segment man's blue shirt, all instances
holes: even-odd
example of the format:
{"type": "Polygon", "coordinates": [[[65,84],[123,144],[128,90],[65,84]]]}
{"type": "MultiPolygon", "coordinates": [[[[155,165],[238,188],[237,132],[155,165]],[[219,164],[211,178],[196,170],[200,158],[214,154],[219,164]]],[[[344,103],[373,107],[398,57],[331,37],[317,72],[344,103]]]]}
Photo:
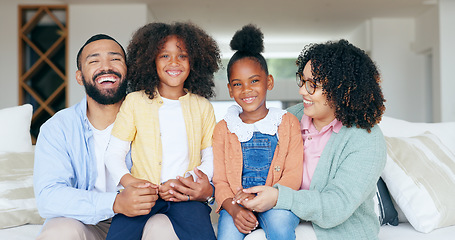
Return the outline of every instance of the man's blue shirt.
{"type": "MultiPolygon", "coordinates": [[[[101,193],[94,190],[97,173],[93,134],[87,116],[87,102],[85,97],[81,102],[71,107],[58,112],[41,126],[35,150],[34,175],[34,190],[40,215],[45,218],[63,217],[74,218],[86,224],[94,224],[114,216],[113,207],[117,192],[111,192],[101,193]]],[[[131,164],[129,154],[127,164],[131,164]]]]}

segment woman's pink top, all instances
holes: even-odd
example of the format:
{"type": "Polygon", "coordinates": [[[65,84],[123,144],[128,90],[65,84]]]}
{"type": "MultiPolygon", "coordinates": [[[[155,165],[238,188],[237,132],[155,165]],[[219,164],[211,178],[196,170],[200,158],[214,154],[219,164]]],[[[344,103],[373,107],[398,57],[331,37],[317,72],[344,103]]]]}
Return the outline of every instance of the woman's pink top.
{"type": "Polygon", "coordinates": [[[304,144],[304,155],[303,172],[303,176],[302,183],[300,189],[310,190],[309,189],[312,177],[317,165],[324,148],[333,132],[338,133],[342,127],[342,123],[335,118],[331,123],[323,127],[320,132],[316,129],[311,118],[305,115],[303,115],[301,122],[301,132],[304,144]]]}

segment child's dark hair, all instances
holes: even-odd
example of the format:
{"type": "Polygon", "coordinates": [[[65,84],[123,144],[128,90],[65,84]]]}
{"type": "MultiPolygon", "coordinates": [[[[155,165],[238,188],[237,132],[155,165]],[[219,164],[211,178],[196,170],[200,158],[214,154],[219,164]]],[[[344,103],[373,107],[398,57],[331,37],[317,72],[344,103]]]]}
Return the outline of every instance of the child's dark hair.
{"type": "Polygon", "coordinates": [[[230,78],[230,71],[233,64],[237,61],[244,58],[249,58],[259,63],[261,67],[265,72],[268,76],[268,70],[267,63],[265,59],[261,54],[264,50],[263,40],[264,36],[260,29],[251,24],[245,25],[242,29],[237,31],[230,42],[230,46],[232,50],[237,51],[231,58],[227,66],[227,70],[228,82],[230,78]]]}
{"type": "Polygon", "coordinates": [[[177,22],[170,24],[156,22],[147,24],[136,31],[127,49],[127,57],[129,89],[133,91],[145,90],[150,99],[154,98],[156,88],[159,86],[160,81],[157,72],[155,61],[156,57],[167,40],[169,36],[174,35],[184,42],[189,57],[190,71],[188,78],[184,81],[184,87],[193,93],[206,98],[214,97],[214,73],[218,70],[221,63],[220,56],[220,52],[216,41],[203,30],[197,26],[189,22],[177,22]]]}
{"type": "Polygon", "coordinates": [[[335,42],[329,42],[321,44],[312,44],[307,46],[303,49],[296,62],[298,67],[298,71],[302,72],[308,61],[311,61],[312,73],[315,81],[321,83],[323,92],[325,95],[329,104],[335,109],[335,117],[344,125],[348,127],[356,126],[369,131],[376,124],[380,122],[385,108],[384,104],[385,100],[380,85],[380,75],[375,64],[367,54],[362,50],[353,45],[346,40],[342,40],[335,42]]]}

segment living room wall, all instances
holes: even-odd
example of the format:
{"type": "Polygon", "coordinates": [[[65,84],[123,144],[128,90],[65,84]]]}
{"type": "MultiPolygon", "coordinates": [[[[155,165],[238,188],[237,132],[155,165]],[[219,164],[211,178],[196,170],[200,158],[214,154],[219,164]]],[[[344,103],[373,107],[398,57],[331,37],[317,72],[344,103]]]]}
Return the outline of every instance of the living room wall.
{"type": "Polygon", "coordinates": [[[113,37],[126,49],[133,33],[140,27],[147,23],[149,11],[146,4],[73,4],[69,6],[69,47],[68,52],[69,70],[69,106],[73,105],[80,101],[84,94],[84,88],[78,84],[74,77],[77,69],[76,60],[77,53],[84,42],[91,36],[98,33],[104,33],[113,37]]]}
{"type": "MultiPolygon", "coordinates": [[[[415,19],[371,19],[362,24],[358,29],[351,33],[347,34],[346,38],[351,39],[354,43],[367,51],[377,63],[383,75],[383,87],[385,96],[388,101],[386,115],[411,121],[455,121],[455,108],[450,108],[448,104],[455,104],[455,98],[449,89],[455,89],[451,80],[451,70],[455,55],[454,50],[449,41],[453,36],[449,34],[441,34],[446,40],[442,41],[444,49],[439,50],[439,34],[433,35],[431,47],[423,47],[421,35],[428,32],[428,27],[432,29],[441,27],[444,32],[455,32],[447,25],[455,20],[448,15],[440,20],[444,23],[439,27],[440,15],[440,6],[435,6],[433,10],[415,19]],[[433,52],[432,69],[432,84],[434,88],[432,95],[426,92],[427,57],[425,49],[430,48],[433,52]],[[433,107],[427,107],[427,95],[431,95],[433,107]],[[423,19],[429,19],[435,23],[426,25],[422,23],[423,19]],[[443,73],[440,80],[439,74],[440,66],[444,66],[443,73]],[[443,59],[438,56],[439,52],[445,52],[443,59]],[[443,64],[438,63],[445,60],[443,64]]],[[[137,28],[150,21],[155,20],[151,10],[152,6],[145,4],[69,4],[69,23],[70,27],[68,56],[69,66],[69,105],[76,104],[84,94],[83,88],[76,83],[74,76],[76,69],[75,57],[82,43],[93,34],[101,32],[109,34],[116,38],[126,47],[132,34],[137,28]]],[[[2,75],[0,82],[0,108],[16,106],[18,102],[17,63],[17,4],[37,4],[31,0],[17,0],[0,3],[0,31],[2,35],[0,42],[0,71],[2,75]]],[[[304,44],[286,39],[280,44],[279,39],[268,39],[266,34],[266,55],[272,57],[284,57],[297,56],[304,44]]],[[[274,92],[271,96],[288,96],[295,85],[292,81],[276,86],[274,92]]],[[[214,36],[220,43],[223,54],[229,57],[226,36],[214,36]]],[[[447,0],[443,0],[439,2],[445,4],[446,8],[455,10],[447,0]]],[[[59,4],[61,1],[44,1],[39,4],[59,4]]],[[[219,94],[218,100],[228,100],[227,94],[219,94]]],[[[315,43],[330,39],[316,39],[315,43]]],[[[219,84],[221,88],[225,88],[225,82],[219,84]]],[[[299,101],[300,97],[295,93],[295,100],[299,101]]]]}
{"type": "MultiPolygon", "coordinates": [[[[71,4],[68,6],[69,16],[68,60],[69,78],[68,85],[69,105],[77,104],[84,95],[83,87],[79,86],[74,78],[77,67],[75,58],[80,47],[91,35],[98,33],[105,33],[111,35],[115,38],[126,48],[133,32],[138,28],[146,23],[149,18],[148,8],[146,4],[110,4],[106,5],[88,4],[71,4]]],[[[0,40],[0,71],[2,74],[0,81],[0,108],[10,107],[18,105],[18,42],[17,38],[18,34],[17,28],[18,24],[18,4],[37,4],[36,1],[28,0],[18,0],[0,3],[0,22],[1,20],[0,30],[3,34],[0,40]]],[[[43,1],[38,4],[63,4],[59,1],[43,1]]]]}

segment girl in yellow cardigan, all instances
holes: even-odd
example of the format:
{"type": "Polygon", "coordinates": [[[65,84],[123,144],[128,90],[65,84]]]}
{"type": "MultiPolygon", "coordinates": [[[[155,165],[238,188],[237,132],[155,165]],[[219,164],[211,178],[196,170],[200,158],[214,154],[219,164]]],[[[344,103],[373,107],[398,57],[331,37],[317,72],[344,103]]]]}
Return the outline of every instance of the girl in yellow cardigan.
{"type": "Polygon", "coordinates": [[[190,23],[177,22],[172,24],[158,23],[151,23],[144,26],[135,33],[128,48],[127,62],[128,66],[128,78],[131,87],[135,92],[128,94],[121,107],[114,125],[105,158],[105,162],[111,176],[123,186],[138,182],[143,182],[159,185],[159,199],[154,202],[144,203],[144,215],[132,217],[118,214],[114,218],[106,239],[141,239],[143,228],[150,217],[158,212],[168,216],[179,239],[216,239],[210,220],[210,207],[205,203],[186,195],[183,201],[176,199],[174,186],[182,183],[176,178],[182,177],[200,182],[201,172],[205,174],[204,179],[211,190],[209,182],[213,174],[212,134],[215,124],[215,118],[212,106],[206,98],[213,97],[213,74],[218,68],[220,62],[218,46],[215,41],[200,28],[190,23]],[[133,165],[130,174],[123,160],[130,147],[133,165]]]}
{"type": "Polygon", "coordinates": [[[269,210],[265,212],[257,213],[252,209],[248,209],[238,203],[246,199],[253,199],[255,195],[243,193],[241,189],[261,185],[273,186],[276,182],[296,190],[300,187],[302,178],[303,154],[303,146],[298,118],[280,109],[266,107],[266,96],[267,90],[272,90],[274,83],[273,77],[268,72],[267,64],[261,53],[263,49],[263,34],[258,28],[252,25],[247,25],[235,34],[230,44],[231,48],[237,51],[229,61],[227,69],[229,83],[227,84],[230,95],[240,106],[233,106],[229,108],[226,117],[216,125],[213,138],[215,198],[218,204],[220,215],[218,227],[218,240],[242,239],[249,233],[259,226],[264,229],[267,239],[295,239],[295,231],[300,219],[289,210],[269,210]]]}

